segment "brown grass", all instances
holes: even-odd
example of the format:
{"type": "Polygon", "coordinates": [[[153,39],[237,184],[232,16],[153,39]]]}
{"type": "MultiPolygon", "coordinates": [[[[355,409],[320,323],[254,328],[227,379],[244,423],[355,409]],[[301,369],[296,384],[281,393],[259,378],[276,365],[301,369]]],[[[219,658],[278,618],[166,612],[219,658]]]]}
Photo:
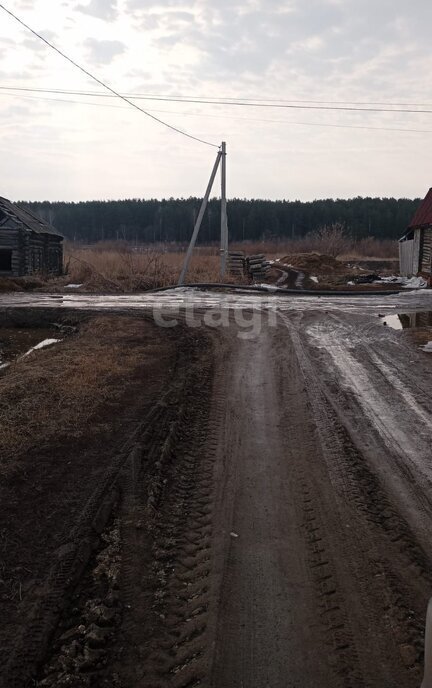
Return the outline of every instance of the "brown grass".
{"type": "Polygon", "coordinates": [[[12,364],[0,378],[0,472],[4,475],[17,457],[36,445],[40,447],[66,436],[75,436],[94,418],[102,404],[120,396],[122,389],[122,378],[126,372],[134,369],[139,363],[142,353],[137,344],[125,345],[125,325],[121,326],[121,319],[115,319],[115,328],[108,318],[101,317],[82,327],[81,333],[47,350],[40,350],[12,364]]]}
{"type": "MultiPolygon", "coordinates": [[[[187,247],[172,244],[156,248],[147,246],[134,247],[124,242],[102,242],[90,246],[66,245],[65,254],[66,276],[54,279],[37,275],[17,279],[0,278],[0,291],[14,291],[37,290],[50,292],[63,290],[68,283],[82,284],[82,291],[128,293],[176,285],[181,271],[187,247]]],[[[287,255],[313,253],[326,254],[329,247],[328,237],[315,235],[298,240],[232,243],[229,250],[241,250],[247,255],[262,253],[269,259],[282,258],[287,255]]],[[[343,242],[337,250],[344,250],[338,259],[344,262],[381,260],[390,262],[399,259],[397,242],[388,240],[384,241],[369,238],[358,242],[343,242]]],[[[186,279],[186,283],[220,282],[220,262],[218,246],[196,246],[186,279]]],[[[226,275],[223,281],[236,284],[248,281],[226,275]]]]}
{"type": "MultiPolygon", "coordinates": [[[[321,241],[315,237],[307,237],[297,240],[234,243],[229,247],[233,250],[243,250],[248,254],[263,253],[268,257],[282,257],[288,254],[310,253],[314,252],[323,254],[327,253],[325,241],[321,241]]],[[[394,260],[398,258],[398,245],[397,241],[387,240],[377,240],[372,238],[368,238],[357,242],[353,241],[349,242],[343,246],[343,251],[338,257],[345,260],[354,259],[360,260],[373,259],[394,260]]]]}
{"type": "MultiPolygon", "coordinates": [[[[124,242],[103,242],[91,246],[79,247],[70,244],[66,248],[65,259],[68,281],[83,285],[84,290],[125,293],[175,285],[181,271],[185,255],[185,247],[170,245],[166,247],[134,247],[124,242]]],[[[243,251],[247,255],[262,253],[269,259],[280,258],[287,255],[317,252],[321,254],[326,254],[330,244],[328,235],[316,233],[299,240],[233,243],[229,249],[243,251]]],[[[372,239],[365,239],[359,242],[346,241],[345,237],[336,250],[343,250],[343,255],[339,257],[345,261],[374,260],[396,260],[398,251],[397,242],[372,239]]],[[[187,283],[212,282],[220,282],[220,263],[218,246],[198,246],[194,252],[189,271],[186,279],[187,283]]],[[[240,281],[228,275],[224,281],[235,283],[240,281]]]]}
{"type": "MultiPolygon", "coordinates": [[[[172,252],[162,253],[149,249],[135,251],[127,247],[108,247],[101,250],[97,247],[75,249],[68,247],[66,254],[66,263],[68,276],[71,282],[85,285],[86,289],[123,292],[140,291],[174,285],[177,283],[185,256],[185,252],[172,252]]],[[[212,282],[220,282],[220,262],[217,250],[210,248],[205,251],[195,251],[186,279],[187,283],[212,282]]],[[[228,281],[234,281],[232,277],[228,281]]]]}

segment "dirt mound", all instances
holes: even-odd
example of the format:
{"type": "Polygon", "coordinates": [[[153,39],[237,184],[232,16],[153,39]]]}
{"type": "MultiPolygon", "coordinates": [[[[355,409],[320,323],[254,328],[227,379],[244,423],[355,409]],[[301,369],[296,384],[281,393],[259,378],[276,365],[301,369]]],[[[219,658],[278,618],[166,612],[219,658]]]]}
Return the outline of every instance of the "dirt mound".
{"type": "Polygon", "coordinates": [[[306,272],[316,274],[329,274],[340,271],[341,267],[345,269],[345,265],[333,257],[328,255],[312,252],[314,253],[303,253],[289,254],[281,259],[281,263],[292,266],[306,272]]]}

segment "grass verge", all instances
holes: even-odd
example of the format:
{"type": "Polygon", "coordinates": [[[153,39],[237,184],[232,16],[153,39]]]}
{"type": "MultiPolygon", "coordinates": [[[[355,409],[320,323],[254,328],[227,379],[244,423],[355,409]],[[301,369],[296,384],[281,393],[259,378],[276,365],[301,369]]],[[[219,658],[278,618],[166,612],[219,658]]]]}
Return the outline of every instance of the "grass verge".
{"type": "Polygon", "coordinates": [[[11,365],[0,377],[0,473],[3,477],[17,466],[17,459],[36,446],[41,449],[54,440],[58,442],[64,437],[80,437],[92,423],[92,433],[98,431],[98,411],[104,404],[111,403],[120,397],[124,389],[124,376],[137,368],[142,359],[142,350],[136,337],[140,322],[135,319],[100,317],[82,326],[79,333],[50,348],[37,351],[11,365]]]}

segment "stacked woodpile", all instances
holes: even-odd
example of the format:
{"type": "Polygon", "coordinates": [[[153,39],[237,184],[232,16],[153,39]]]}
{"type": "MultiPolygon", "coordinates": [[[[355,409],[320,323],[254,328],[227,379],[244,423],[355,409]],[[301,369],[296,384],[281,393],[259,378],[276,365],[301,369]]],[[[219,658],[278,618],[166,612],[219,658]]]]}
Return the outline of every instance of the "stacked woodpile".
{"type": "Polygon", "coordinates": [[[265,258],[264,254],[258,254],[245,257],[244,252],[238,251],[234,252],[230,252],[228,264],[230,274],[239,277],[246,277],[255,281],[261,281],[267,277],[271,267],[269,262],[265,258]]]}
{"type": "Polygon", "coordinates": [[[270,264],[265,258],[264,254],[256,254],[246,258],[246,272],[249,277],[255,281],[261,281],[267,277],[270,270],[270,264]]]}
{"type": "Polygon", "coordinates": [[[237,252],[230,252],[229,255],[228,268],[229,266],[229,273],[234,276],[244,277],[245,273],[245,261],[244,252],[239,251],[237,252]]]}

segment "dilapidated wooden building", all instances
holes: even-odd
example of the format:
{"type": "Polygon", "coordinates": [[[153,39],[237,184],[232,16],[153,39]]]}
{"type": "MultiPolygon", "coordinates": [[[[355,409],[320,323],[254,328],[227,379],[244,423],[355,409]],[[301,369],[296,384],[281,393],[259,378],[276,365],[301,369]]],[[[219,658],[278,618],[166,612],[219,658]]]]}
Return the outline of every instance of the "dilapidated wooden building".
{"type": "Polygon", "coordinates": [[[407,277],[418,275],[422,276],[429,280],[432,278],[432,189],[430,189],[426,197],[416,212],[410,225],[405,233],[399,241],[400,269],[400,274],[407,277]]]}
{"type": "Polygon", "coordinates": [[[29,211],[12,203],[4,198],[0,197],[0,276],[23,276],[38,273],[58,275],[63,272],[63,237],[52,226],[29,211]]]}

